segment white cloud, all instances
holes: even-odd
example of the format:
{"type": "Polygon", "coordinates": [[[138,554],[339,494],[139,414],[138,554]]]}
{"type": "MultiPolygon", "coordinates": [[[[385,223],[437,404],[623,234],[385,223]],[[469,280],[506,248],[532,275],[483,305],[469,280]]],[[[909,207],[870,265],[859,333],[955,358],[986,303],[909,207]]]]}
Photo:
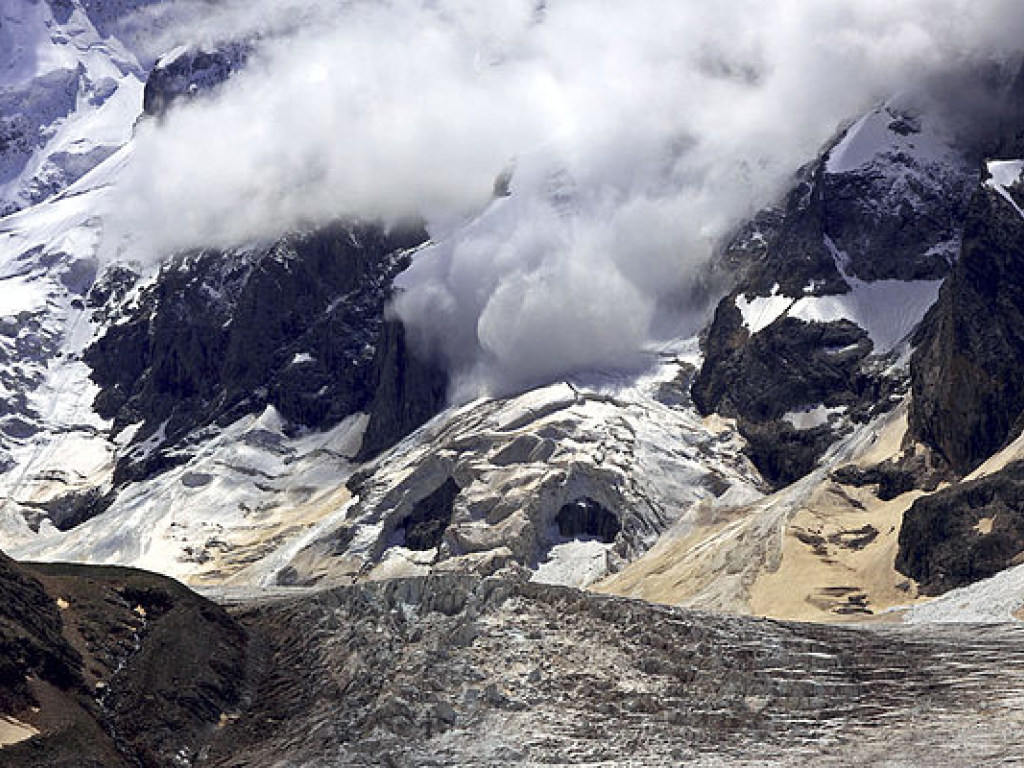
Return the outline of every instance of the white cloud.
{"type": "MultiPolygon", "coordinates": [[[[400,0],[190,4],[188,26],[215,37],[259,35],[259,54],[214,100],[201,100],[139,130],[134,165],[118,202],[117,226],[147,233],[152,252],[262,237],[344,216],[393,220],[425,214],[439,240],[403,277],[397,309],[420,340],[448,360],[462,394],[520,388],[577,370],[636,366],[661,302],[689,291],[717,238],[776,194],[789,177],[846,120],[885,94],[928,81],[971,58],[997,56],[1018,47],[1024,25],[1016,0],[861,0],[846,2],[735,0],[547,0],[400,0]],[[452,233],[448,223],[486,206],[496,176],[514,160],[513,198],[498,201],[467,228],[452,233]]],[[[165,16],[159,44],[169,45],[181,27],[165,16]]]]}

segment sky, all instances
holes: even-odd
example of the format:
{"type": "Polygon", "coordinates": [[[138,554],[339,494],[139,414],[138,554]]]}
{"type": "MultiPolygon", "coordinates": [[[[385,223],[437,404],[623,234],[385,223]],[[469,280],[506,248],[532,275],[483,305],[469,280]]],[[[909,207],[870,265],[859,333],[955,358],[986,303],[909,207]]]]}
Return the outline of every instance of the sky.
{"type": "Polygon", "coordinates": [[[743,219],[778,197],[794,175],[849,120],[893,93],[934,92],[965,69],[1013,55],[1024,32],[1019,0],[717,0],[320,0],[234,0],[156,5],[136,20],[140,27],[160,30],[147,42],[154,56],[180,42],[255,39],[256,55],[223,88],[138,128],[133,159],[111,213],[111,232],[132,231],[139,252],[158,259],[183,248],[233,245],[343,218],[393,223],[424,219],[434,240],[401,278],[394,307],[420,351],[439,358],[449,370],[455,399],[510,393],[581,372],[638,370],[658,337],[692,334],[707,310],[704,269],[717,244],[743,219]],[[494,199],[495,180],[510,176],[511,197],[494,199]]]}

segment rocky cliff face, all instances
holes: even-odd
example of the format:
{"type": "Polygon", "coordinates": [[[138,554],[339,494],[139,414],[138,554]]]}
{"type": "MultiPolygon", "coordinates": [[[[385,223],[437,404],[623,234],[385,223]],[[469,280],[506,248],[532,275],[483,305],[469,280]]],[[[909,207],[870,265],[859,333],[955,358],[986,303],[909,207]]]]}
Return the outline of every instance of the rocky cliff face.
{"type": "Polygon", "coordinates": [[[407,262],[406,250],[422,240],[421,232],[386,234],[379,229],[336,226],[316,233],[285,238],[274,245],[228,253],[209,251],[184,255],[165,267],[151,285],[142,290],[135,305],[85,354],[103,391],[96,405],[103,417],[114,419],[115,431],[143,419],[147,436],[164,421],[172,442],[194,428],[250,410],[260,410],[269,402],[299,425],[320,426],[335,423],[369,399],[364,380],[375,350],[391,279],[407,262]]]}
{"type": "Polygon", "coordinates": [[[739,231],[720,256],[720,267],[736,276],[737,286],[720,303],[704,340],[705,359],[692,387],[693,400],[703,414],[716,413],[739,419],[739,428],[750,443],[750,458],[774,487],[781,488],[807,474],[830,445],[853,426],[884,410],[906,387],[905,372],[884,362],[911,332],[935,298],[940,280],[949,272],[959,246],[969,191],[976,181],[969,151],[960,147],[939,113],[923,114],[885,104],[855,123],[815,162],[804,169],[780,208],[763,211],[739,231]]]}
{"type": "Polygon", "coordinates": [[[924,594],[938,594],[988,578],[1011,566],[1019,564],[1024,547],[1024,463],[1015,462],[996,474],[976,480],[959,484],[918,500],[906,513],[900,534],[900,547],[896,562],[897,569],[916,580],[924,594]]]}
{"type": "Polygon", "coordinates": [[[206,251],[183,255],[164,267],[152,284],[143,288],[123,315],[84,355],[101,390],[94,405],[101,416],[112,420],[114,434],[139,423],[133,443],[154,442],[151,449],[123,457],[114,481],[141,479],[169,464],[167,453],[203,427],[231,422],[272,405],[293,427],[330,428],[354,413],[370,408],[377,396],[393,403],[404,387],[415,388],[420,378],[430,378],[423,400],[415,399],[412,413],[378,406],[372,428],[379,451],[427,418],[443,400],[443,386],[415,367],[400,331],[384,323],[384,310],[395,275],[408,265],[408,251],[426,238],[420,229],[385,233],[381,228],[333,226],[311,234],[290,236],[274,244],[230,252],[206,251]]]}
{"type": "Polygon", "coordinates": [[[1012,207],[1001,211],[998,192],[989,187],[978,188],[980,160],[989,152],[1014,146],[1019,132],[1021,74],[1014,79],[1003,72],[997,77],[979,74],[976,86],[1003,105],[992,125],[973,124],[951,104],[887,102],[853,124],[816,161],[803,170],[781,206],[759,213],[725,246],[718,268],[735,276],[736,288],[721,302],[706,335],[704,363],[692,386],[695,405],[703,412],[734,416],[751,444],[751,458],[775,487],[782,487],[807,474],[828,447],[851,426],[883,411],[913,384],[912,436],[936,448],[961,473],[1002,445],[1020,409],[1012,382],[1014,352],[1011,265],[1016,231],[1012,207]],[[913,344],[919,346],[909,378],[904,363],[893,365],[949,275],[941,299],[913,344]],[[989,326],[988,302],[997,304],[992,343],[980,342],[981,326],[989,326]],[[952,416],[954,407],[973,412],[952,416]]]}
{"type": "Polygon", "coordinates": [[[358,458],[366,460],[374,458],[397,443],[442,410],[446,404],[447,374],[433,362],[423,359],[411,348],[403,324],[393,317],[383,323],[376,345],[376,354],[367,387],[373,394],[368,406],[369,420],[363,438],[358,458]]]}
{"type": "Polygon", "coordinates": [[[1018,177],[1007,189],[989,183],[978,189],[966,218],[962,254],[916,338],[917,348],[912,361],[913,401],[910,426],[915,437],[936,449],[958,474],[967,474],[1021,431],[1019,421],[1024,408],[1024,219],[1015,200],[1024,201],[1024,185],[1018,177]]]}

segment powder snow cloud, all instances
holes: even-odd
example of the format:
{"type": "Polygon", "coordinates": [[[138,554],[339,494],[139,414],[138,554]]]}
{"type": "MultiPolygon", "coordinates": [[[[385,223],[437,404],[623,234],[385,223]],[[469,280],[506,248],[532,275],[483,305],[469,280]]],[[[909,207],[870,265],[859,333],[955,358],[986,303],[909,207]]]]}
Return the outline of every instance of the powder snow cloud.
{"type": "Polygon", "coordinates": [[[771,200],[842,122],[894,91],[932,84],[969,64],[1008,57],[1019,47],[1024,21],[1017,0],[859,0],[839,3],[810,0],[631,0],[376,0],[196,3],[161,6],[154,52],[204,31],[205,42],[256,36],[258,53],[214,98],[198,100],[137,132],[133,162],[111,215],[111,231],[134,231],[137,249],[163,255],[180,248],[231,244],[345,217],[394,221],[424,216],[435,240],[402,278],[395,308],[421,346],[447,363],[459,397],[516,390],[580,371],[636,368],[653,336],[693,331],[702,269],[717,241],[741,219],[771,200]],[[511,168],[511,197],[491,201],[496,177],[511,168]]]}

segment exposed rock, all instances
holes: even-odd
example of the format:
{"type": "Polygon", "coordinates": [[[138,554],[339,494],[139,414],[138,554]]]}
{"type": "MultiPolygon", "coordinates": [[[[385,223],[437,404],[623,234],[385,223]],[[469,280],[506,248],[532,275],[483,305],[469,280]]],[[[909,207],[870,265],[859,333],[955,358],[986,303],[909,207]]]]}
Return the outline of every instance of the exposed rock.
{"type": "Polygon", "coordinates": [[[888,501],[917,488],[930,492],[935,491],[940,482],[949,478],[949,468],[945,463],[927,451],[919,452],[911,448],[903,452],[898,457],[864,469],[853,464],[840,467],[832,472],[832,478],[842,484],[859,488],[872,485],[877,486],[876,497],[883,501],[888,501]]]}
{"type": "Polygon", "coordinates": [[[800,170],[779,214],[769,211],[755,217],[755,226],[759,236],[752,245],[747,231],[740,230],[739,239],[725,249],[728,259],[742,263],[753,256],[755,260],[740,269],[744,274],[742,286],[753,294],[769,295],[776,286],[782,295],[797,297],[802,296],[806,285],[814,283],[817,292],[824,294],[845,293],[849,288],[836,266],[834,258],[825,244],[825,164],[819,160],[800,170]],[[759,243],[763,247],[750,247],[759,243]]]}
{"type": "Polygon", "coordinates": [[[836,431],[826,423],[811,429],[798,429],[784,421],[785,414],[816,404],[853,412],[878,404],[879,388],[894,385],[866,375],[862,365],[873,347],[865,332],[850,322],[812,323],[785,317],[752,336],[742,326],[739,310],[728,298],[720,304],[705,345],[705,362],[691,389],[693,400],[703,414],[717,413],[739,419],[740,431],[750,444],[750,458],[760,472],[775,488],[783,487],[807,474],[836,438],[836,431]]]}
{"type": "Polygon", "coordinates": [[[818,461],[836,438],[834,432],[826,425],[804,430],[799,430],[782,421],[763,422],[759,423],[742,420],[740,424],[740,434],[748,441],[747,453],[755,467],[774,489],[781,489],[805,476],[814,469],[818,461]]]}
{"type": "Polygon", "coordinates": [[[167,452],[204,426],[228,422],[273,405],[290,423],[323,429],[373,405],[379,387],[385,390],[380,397],[400,410],[398,414],[384,414],[384,404],[377,404],[373,436],[377,446],[394,439],[431,408],[431,401],[408,403],[403,386],[415,386],[418,369],[408,359],[400,330],[384,331],[384,310],[395,275],[408,264],[407,250],[426,237],[420,229],[384,233],[380,228],[331,226],[310,234],[288,236],[272,246],[228,252],[204,251],[184,255],[162,269],[157,280],[142,290],[139,300],[84,355],[101,390],[94,406],[103,417],[114,419],[114,433],[141,421],[143,425],[134,436],[138,450],[123,455],[114,481],[139,480],[182,460],[167,452]]]}
{"type": "Polygon", "coordinates": [[[409,345],[404,327],[398,319],[388,319],[382,326],[368,388],[374,395],[368,407],[370,417],[358,458],[365,460],[374,458],[420,426],[443,409],[446,402],[447,384],[446,373],[430,361],[422,359],[409,345]]]}
{"type": "Polygon", "coordinates": [[[160,118],[175,104],[192,99],[215,88],[244,66],[251,50],[248,45],[241,43],[224,43],[211,50],[193,46],[184,47],[172,52],[157,62],[147,78],[143,95],[143,110],[146,115],[160,118]]]}
{"type": "Polygon", "coordinates": [[[983,186],[974,197],[965,225],[963,251],[955,269],[941,290],[939,301],[928,314],[915,340],[917,348],[911,363],[913,395],[910,423],[914,437],[939,451],[957,473],[967,474],[1021,431],[1019,421],[1024,410],[1024,218],[994,190],[983,186]]]}
{"type": "Polygon", "coordinates": [[[738,309],[723,304],[719,309],[706,345],[707,361],[694,383],[692,393],[695,402],[703,413],[717,412],[727,417],[740,417],[757,422],[780,420],[787,412],[816,403],[834,406],[854,404],[864,386],[858,376],[861,363],[873,348],[866,332],[849,322],[811,323],[784,317],[752,337],[740,324],[738,309]]]}
{"type": "Polygon", "coordinates": [[[44,590],[41,584],[0,552],[0,662],[0,712],[7,715],[20,712],[39,704],[28,682],[35,677],[63,688],[72,688],[82,685],[81,656],[63,637],[63,624],[56,603],[44,590]]]}
{"type": "Polygon", "coordinates": [[[430,550],[440,545],[446,531],[452,520],[454,501],[460,490],[459,485],[450,478],[435,491],[423,499],[416,503],[410,515],[403,520],[398,529],[402,533],[404,545],[410,549],[420,551],[430,550]]]}
{"type": "Polygon", "coordinates": [[[977,177],[971,158],[973,150],[959,144],[944,114],[934,108],[926,115],[887,104],[869,113],[834,140],[819,159],[801,170],[783,205],[761,212],[724,247],[717,269],[736,277],[736,287],[719,304],[704,341],[704,361],[691,390],[695,405],[704,414],[716,413],[738,419],[755,465],[776,489],[805,476],[850,423],[861,422],[891,406],[904,389],[903,372],[884,359],[924,314],[938,281],[948,273],[959,245],[967,203],[977,177]],[[875,285],[898,285],[895,281],[922,286],[920,308],[909,306],[882,325],[872,315],[872,304],[910,301],[899,289],[884,298],[875,285]],[[829,417],[802,429],[786,423],[786,414],[840,409],[843,418],[829,417]]]}
{"type": "Polygon", "coordinates": [[[859,137],[884,128],[894,137],[890,147],[878,146],[876,155],[869,162],[846,168],[843,141],[829,152],[830,161],[835,154],[840,166],[823,176],[823,229],[848,260],[846,268],[852,276],[866,281],[889,280],[928,280],[945,277],[950,270],[976,174],[971,148],[948,146],[958,140],[944,135],[936,122],[951,116],[921,115],[916,109],[899,108],[889,104],[875,109],[848,130],[853,143],[865,140],[859,137]]]}
{"type": "Polygon", "coordinates": [[[896,563],[897,570],[919,581],[921,593],[934,595],[987,578],[1020,561],[1019,557],[1024,551],[1024,462],[1014,462],[996,474],[948,488],[918,500],[906,513],[899,538],[900,548],[896,563]]]}
{"type": "Polygon", "coordinates": [[[81,492],[71,492],[63,494],[45,502],[34,504],[27,502],[22,505],[29,507],[35,506],[44,511],[47,517],[58,530],[66,531],[99,514],[103,513],[112,503],[114,496],[98,488],[94,488],[81,492]]]}

